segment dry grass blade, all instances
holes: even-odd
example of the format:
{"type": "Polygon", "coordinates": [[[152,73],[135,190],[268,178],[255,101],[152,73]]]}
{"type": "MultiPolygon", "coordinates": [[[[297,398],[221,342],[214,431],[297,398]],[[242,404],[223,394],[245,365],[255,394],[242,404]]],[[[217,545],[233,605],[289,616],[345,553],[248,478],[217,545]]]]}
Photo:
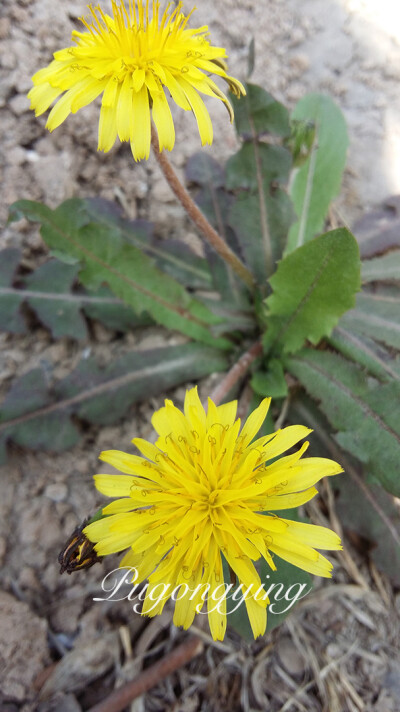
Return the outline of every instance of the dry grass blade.
{"type": "MultiPolygon", "coordinates": [[[[353,644],[343,655],[336,659],[331,661],[320,670],[320,676],[323,680],[330,672],[338,667],[340,663],[341,663],[352,655],[356,648],[356,644],[353,644]]],[[[298,688],[291,697],[287,699],[283,706],[279,710],[279,712],[288,712],[288,711],[292,705],[298,703],[297,697],[306,693],[309,689],[315,685],[315,681],[311,680],[306,684],[298,688]]]]}

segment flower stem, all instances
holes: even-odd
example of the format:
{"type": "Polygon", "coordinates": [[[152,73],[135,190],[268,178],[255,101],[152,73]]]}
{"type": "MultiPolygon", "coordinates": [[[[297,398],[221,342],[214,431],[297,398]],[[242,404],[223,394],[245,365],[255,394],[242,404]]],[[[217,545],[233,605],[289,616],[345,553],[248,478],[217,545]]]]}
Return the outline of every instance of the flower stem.
{"type": "Polygon", "coordinates": [[[262,345],[261,340],[253,344],[239,359],[233,366],[215,389],[211,393],[210,398],[217,405],[219,405],[239,379],[243,376],[253,361],[262,354],[262,345]]]}
{"type": "Polygon", "coordinates": [[[153,124],[151,142],[155,156],[165,177],[171,188],[189,216],[196,226],[203,234],[205,238],[220,256],[235,272],[250,289],[254,289],[254,280],[252,274],[211,225],[192,199],[178,178],[167,158],[165,152],[160,152],[159,147],[158,138],[153,124]]]}
{"type": "Polygon", "coordinates": [[[188,636],[183,643],[173,650],[160,660],[145,670],[135,678],[114,691],[103,701],[90,708],[89,712],[120,712],[128,706],[133,700],[142,695],[157,684],[164,678],[187,663],[202,651],[203,647],[202,641],[196,636],[188,636]]]}

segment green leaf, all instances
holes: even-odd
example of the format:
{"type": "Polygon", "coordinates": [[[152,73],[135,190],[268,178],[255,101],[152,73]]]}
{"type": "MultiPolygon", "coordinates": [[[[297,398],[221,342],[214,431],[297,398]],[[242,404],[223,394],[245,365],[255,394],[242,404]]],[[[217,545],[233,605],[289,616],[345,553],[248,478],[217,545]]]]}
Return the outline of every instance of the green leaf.
{"type": "Polygon", "coordinates": [[[394,360],[392,354],[370,338],[356,334],[344,328],[340,323],[329,338],[329,343],[333,346],[345,356],[367,369],[369,373],[382,381],[400,380],[400,362],[394,360]]]}
{"type": "Polygon", "coordinates": [[[309,157],[315,140],[315,121],[299,120],[292,119],[290,123],[291,125],[291,134],[284,142],[291,152],[293,159],[293,166],[297,168],[304,164],[309,157]]]}
{"type": "Polygon", "coordinates": [[[238,196],[232,207],[230,215],[230,221],[238,238],[245,261],[261,289],[264,297],[266,292],[266,283],[269,271],[269,264],[275,264],[282,256],[288,231],[293,219],[293,209],[289,198],[283,189],[277,188],[271,193],[264,191],[262,199],[264,207],[260,210],[260,199],[258,195],[252,195],[245,193],[238,196]],[[269,243],[271,243],[271,261],[269,257],[269,243]]]}
{"type": "Polygon", "coordinates": [[[115,422],[126,414],[133,403],[154,396],[189,380],[196,380],[212,372],[224,370],[227,366],[226,358],[220,351],[197,343],[129,353],[114,361],[104,368],[99,367],[94,358],[82,359],[74,371],[66,378],[53,384],[49,370],[35,369],[14,382],[0,408],[0,442],[5,456],[5,442],[11,441],[30,448],[58,452],[73,446],[80,438],[79,430],[71,421],[71,416],[94,424],[107,425],[115,422]]]}
{"type": "Polygon", "coordinates": [[[180,331],[191,338],[223,348],[230,348],[229,342],[223,339],[216,340],[208,328],[219,321],[204,305],[190,295],[180,284],[157,268],[151,259],[138,248],[126,243],[118,230],[113,232],[110,226],[90,221],[86,209],[79,200],[72,199],[65,202],[54,211],[41,204],[28,201],[19,201],[11,207],[11,220],[16,220],[23,216],[41,223],[41,234],[49,248],[65,252],[84,263],[84,268],[80,273],[80,281],[91,288],[99,287],[105,281],[112,291],[139,315],[146,311],[159,323],[168,328],[180,331]]]}
{"type": "Polygon", "coordinates": [[[254,70],[255,62],[255,44],[254,37],[252,37],[250,41],[248,49],[247,70],[247,78],[250,78],[254,70]]]}
{"type": "Polygon", "coordinates": [[[343,477],[336,480],[333,484],[335,490],[339,492],[339,496],[335,500],[335,510],[344,528],[355,532],[369,542],[371,547],[369,554],[379,570],[384,572],[395,586],[400,586],[400,511],[392,497],[379,486],[368,484],[368,489],[373,500],[390,524],[394,535],[390,535],[387,526],[365,494],[350,477],[343,477]],[[356,501],[358,506],[353,506],[356,501]]]}
{"type": "Polygon", "coordinates": [[[380,485],[371,484],[363,474],[357,472],[355,461],[342,453],[331,437],[329,424],[317,406],[303,393],[298,392],[296,397],[291,401],[290,420],[295,423],[301,422],[314,430],[314,435],[311,439],[309,452],[311,456],[329,457],[340,463],[344,469],[343,475],[333,478],[332,485],[336,493],[335,502],[335,509],[341,522],[345,529],[355,531],[371,544],[369,555],[375,562],[379,570],[383,570],[396,585],[400,585],[400,513],[393,497],[384,491],[380,485]]]}
{"type": "Polygon", "coordinates": [[[291,252],[311,239],[323,229],[325,219],[331,202],[339,193],[343,171],[345,166],[348,138],[345,121],[339,107],[327,96],[316,94],[310,94],[302,99],[296,106],[292,114],[292,119],[315,122],[315,137],[309,158],[295,175],[290,192],[299,220],[291,227],[288,240],[287,252],[291,252]]]}
{"type": "MultiPolygon", "coordinates": [[[[35,312],[40,321],[50,330],[54,338],[68,337],[75,339],[87,339],[86,323],[82,315],[83,310],[87,315],[97,319],[110,328],[124,331],[134,326],[145,325],[150,322],[149,318],[136,316],[134,312],[121,301],[113,296],[107,288],[103,287],[94,294],[72,293],[72,289],[80,266],[67,264],[51,259],[23,278],[19,280],[23,288],[17,288],[10,286],[0,286],[0,326],[3,330],[15,332],[15,325],[22,318],[19,312],[20,307],[23,302],[27,303],[35,312]]],[[[9,265],[7,250],[3,250],[0,254],[0,262],[4,265],[9,265]]],[[[10,268],[9,284],[12,284],[13,273],[10,268]]]]}
{"type": "Polygon", "coordinates": [[[154,259],[155,264],[164,272],[168,274],[185,286],[207,288],[211,286],[211,276],[206,261],[198,256],[184,243],[178,240],[165,240],[157,239],[153,233],[153,225],[147,221],[141,220],[132,221],[122,218],[119,207],[114,203],[104,199],[97,198],[81,200],[82,210],[86,212],[89,219],[108,227],[114,234],[118,234],[123,240],[136,247],[154,259]]]}
{"type": "Polygon", "coordinates": [[[148,326],[155,323],[145,311],[139,316],[133,312],[131,308],[127,306],[120,300],[113,296],[112,292],[104,285],[97,290],[81,297],[84,313],[91,318],[100,321],[103,325],[112,330],[125,332],[134,328],[148,326]]]}
{"type": "Polygon", "coordinates": [[[259,190],[260,179],[264,188],[269,188],[271,181],[286,182],[288,178],[291,165],[291,157],[289,151],[282,147],[253,141],[244,143],[237,153],[228,159],[226,166],[227,179],[226,184],[228,190],[249,190],[255,192],[259,190]]]}
{"type": "Polygon", "coordinates": [[[269,317],[269,327],[264,339],[266,349],[275,349],[278,343],[285,353],[292,353],[299,349],[307,339],[314,344],[318,343],[323,336],[329,335],[341,315],[355,304],[355,293],[360,289],[360,262],[357,242],[350,232],[343,227],[327,233],[304,245],[285,257],[279,264],[277,271],[269,281],[274,292],[266,301],[269,317]]]}
{"type": "Polygon", "coordinates": [[[400,411],[398,407],[400,392],[400,385],[399,381],[382,384],[372,380],[355,364],[334,353],[305,349],[295,357],[286,359],[286,366],[290,373],[298,379],[309,395],[315,399],[337,433],[335,439],[343,449],[349,452],[362,462],[367,464],[367,471],[378,480],[389,491],[397,496],[400,495],[399,463],[400,459],[400,411]]]}
{"type": "MultiPolygon", "coordinates": [[[[312,578],[309,573],[281,559],[275,554],[274,559],[278,571],[272,571],[263,559],[260,565],[259,569],[262,582],[265,581],[265,589],[269,592],[270,604],[267,610],[267,632],[269,632],[282,623],[294,609],[296,603],[310,593],[313,587],[312,578]]],[[[284,518],[291,519],[295,521],[306,521],[305,519],[298,517],[296,510],[290,510],[279,514],[284,518]]]]}
{"type": "Polygon", "coordinates": [[[249,83],[245,83],[246,96],[238,98],[234,95],[230,93],[230,99],[234,109],[236,132],[244,139],[251,137],[255,135],[259,136],[268,133],[284,137],[290,135],[289,113],[285,106],[276,101],[269,93],[259,86],[249,83]]]}
{"type": "Polygon", "coordinates": [[[383,282],[400,282],[400,250],[396,250],[377,258],[362,261],[362,282],[365,283],[378,281],[383,282]]]}
{"type": "Polygon", "coordinates": [[[285,398],[288,392],[288,387],[285,378],[282,363],[277,359],[271,359],[268,363],[266,371],[257,371],[253,376],[251,380],[251,386],[254,392],[261,396],[276,398],[285,398]]]}
{"type": "Polygon", "coordinates": [[[236,191],[236,197],[230,211],[230,223],[236,234],[246,262],[264,293],[266,288],[266,280],[273,270],[273,265],[282,255],[288,231],[294,217],[290,199],[279,184],[288,182],[291,160],[289,152],[285,148],[259,143],[255,137],[253,141],[245,143],[242,147],[226,164],[228,189],[236,191]]]}
{"type": "Polygon", "coordinates": [[[396,291],[395,296],[385,294],[380,292],[371,294],[364,292],[358,295],[356,301],[356,308],[345,314],[340,323],[340,325],[352,332],[367,336],[394,348],[400,349],[400,292],[396,291]]]}
{"type": "Polygon", "coordinates": [[[20,311],[21,300],[12,287],[14,276],[20,260],[20,251],[15,248],[6,248],[0,252],[0,330],[18,334],[25,333],[26,329],[25,323],[20,311]]]}
{"type": "Polygon", "coordinates": [[[81,313],[82,301],[69,293],[79,271],[79,265],[69,265],[53,260],[49,260],[24,279],[24,285],[26,289],[21,292],[21,297],[28,299],[29,303],[45,326],[50,329],[54,338],[60,338],[64,336],[79,339],[87,339],[87,330],[85,321],[81,313]]]}
{"type": "MultiPolygon", "coordinates": [[[[234,232],[230,226],[228,217],[233,198],[227,191],[225,185],[225,173],[222,167],[210,156],[202,152],[198,152],[188,160],[185,172],[186,179],[194,189],[194,197],[197,204],[203,213],[234,252],[238,254],[238,245],[234,232]]],[[[221,296],[222,301],[232,303],[239,309],[246,308],[248,304],[248,290],[236,276],[228,264],[206,243],[205,252],[212,278],[212,284],[214,288],[221,296]]]]}

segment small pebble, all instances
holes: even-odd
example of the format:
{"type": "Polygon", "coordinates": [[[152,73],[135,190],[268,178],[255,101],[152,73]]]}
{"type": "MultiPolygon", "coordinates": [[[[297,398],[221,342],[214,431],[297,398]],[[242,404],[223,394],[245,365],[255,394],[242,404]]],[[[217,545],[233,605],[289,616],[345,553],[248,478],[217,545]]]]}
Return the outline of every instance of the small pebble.
{"type": "Polygon", "coordinates": [[[68,492],[67,486],[62,483],[54,483],[50,484],[45,488],[44,495],[54,502],[60,502],[65,500],[67,496],[68,492]]]}

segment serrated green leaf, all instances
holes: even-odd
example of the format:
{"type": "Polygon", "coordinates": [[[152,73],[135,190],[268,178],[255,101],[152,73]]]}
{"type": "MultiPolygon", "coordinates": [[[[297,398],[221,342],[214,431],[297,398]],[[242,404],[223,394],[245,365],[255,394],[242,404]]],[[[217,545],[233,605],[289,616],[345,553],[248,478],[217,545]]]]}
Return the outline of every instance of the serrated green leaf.
{"type": "MultiPolygon", "coordinates": [[[[19,310],[23,302],[27,303],[35,312],[40,321],[50,330],[54,338],[68,337],[75,339],[87,339],[86,323],[82,315],[82,311],[110,328],[123,331],[136,326],[143,326],[152,322],[147,316],[139,317],[120,300],[113,296],[105,286],[90,295],[71,291],[79,270],[79,264],[70,265],[51,259],[20,280],[21,287],[0,286],[0,330],[15,332],[15,325],[23,320],[19,310]]],[[[0,264],[8,265],[8,251],[3,249],[0,253],[0,264]]],[[[12,284],[13,273],[10,268],[9,284],[12,284]]]]}
{"type": "Polygon", "coordinates": [[[24,279],[25,292],[21,294],[22,298],[29,296],[29,303],[45,326],[49,328],[56,339],[66,336],[78,339],[87,339],[87,330],[85,321],[80,311],[81,303],[70,294],[71,287],[78,274],[79,266],[64,264],[55,260],[50,260],[39,267],[24,279]],[[38,297],[34,296],[37,291],[38,297]]]}
{"type": "Polygon", "coordinates": [[[58,452],[70,447],[80,439],[80,433],[70,419],[72,415],[91,423],[104,425],[113,423],[126,414],[133,403],[160,393],[189,380],[196,380],[212,372],[224,370],[227,366],[226,358],[219,350],[196,343],[187,344],[126,354],[106,367],[100,369],[94,358],[83,359],[68,377],[53,385],[50,373],[41,369],[31,371],[15,382],[0,407],[0,441],[3,445],[3,454],[6,441],[12,441],[31,448],[58,452]]]}
{"type": "Polygon", "coordinates": [[[348,138],[345,120],[340,110],[330,97],[319,94],[311,94],[301,99],[292,113],[292,119],[310,121],[315,123],[315,137],[309,158],[297,172],[292,183],[290,193],[299,219],[290,229],[287,248],[287,252],[291,252],[311,239],[323,229],[324,221],[327,215],[330,203],[339,193],[343,171],[345,166],[348,138]]]}
{"type": "Polygon", "coordinates": [[[400,380],[400,364],[399,360],[394,360],[392,354],[370,338],[356,334],[343,327],[339,321],[339,325],[333,330],[328,342],[344,355],[367,369],[369,373],[382,381],[400,380]]]}
{"type": "Polygon", "coordinates": [[[271,95],[261,87],[251,83],[245,83],[246,96],[238,98],[231,93],[230,98],[233,105],[235,118],[235,124],[237,132],[244,139],[269,133],[284,137],[290,135],[289,113],[285,106],[281,104],[271,95]]]}
{"type": "Polygon", "coordinates": [[[309,394],[315,399],[333,427],[338,432],[335,438],[341,447],[366,464],[368,472],[380,481],[385,488],[396,496],[400,496],[400,479],[398,466],[400,459],[400,411],[398,407],[400,392],[400,384],[397,380],[383,385],[371,379],[356,365],[333,353],[307,349],[295,357],[286,359],[286,366],[290,373],[297,378],[309,394]]]}
{"type": "Polygon", "coordinates": [[[366,283],[378,281],[383,282],[400,282],[400,250],[397,250],[373,259],[364,260],[362,263],[362,282],[366,283]]]}
{"type": "Polygon", "coordinates": [[[145,311],[139,316],[133,312],[131,308],[125,305],[122,301],[115,297],[107,287],[103,286],[96,291],[86,295],[80,295],[82,306],[86,315],[93,319],[98,320],[108,328],[117,331],[125,332],[134,328],[148,326],[155,323],[145,311]]]}
{"type": "Polygon", "coordinates": [[[196,288],[210,288],[211,278],[207,263],[204,259],[199,257],[184,243],[178,240],[161,240],[156,238],[153,233],[153,225],[145,220],[130,220],[122,218],[120,210],[116,204],[103,198],[81,200],[82,209],[87,211],[88,218],[111,228],[113,233],[117,232],[124,240],[153,258],[156,265],[164,272],[168,274],[185,286],[196,288]]]}
{"type": "Polygon", "coordinates": [[[356,308],[348,312],[342,317],[341,324],[350,331],[368,336],[387,345],[400,349],[400,292],[395,296],[378,293],[372,294],[363,292],[357,296],[356,303],[356,308]]]}
{"type": "Polygon", "coordinates": [[[48,405],[51,401],[51,397],[49,391],[49,384],[47,372],[42,368],[29,371],[17,380],[13,381],[11,387],[2,403],[0,410],[0,423],[4,423],[8,421],[16,419],[28,412],[38,410],[48,405]]]}
{"type": "Polygon", "coordinates": [[[16,220],[22,216],[41,223],[41,234],[49,248],[62,250],[82,261],[86,267],[79,273],[82,283],[93,288],[105,281],[115,294],[139,314],[146,311],[159,323],[168,328],[180,331],[190,337],[225,349],[230,347],[229,342],[220,338],[217,342],[210,332],[208,327],[218,321],[204,305],[192,297],[179,283],[156,268],[151,259],[140,250],[123,240],[120,231],[113,232],[110,226],[88,221],[87,212],[80,202],[73,199],[65,202],[54,211],[41,204],[28,201],[20,201],[11,207],[11,220],[16,220]]]}
{"type": "Polygon", "coordinates": [[[270,350],[279,348],[288,354],[300,349],[307,339],[316,345],[323,336],[329,335],[341,315],[355,304],[355,293],[360,289],[360,262],[357,242],[350,232],[343,227],[327,233],[304,245],[285,257],[279,264],[276,272],[269,281],[274,292],[266,301],[269,316],[268,323],[268,330],[264,338],[264,346],[270,350]]]}
{"type": "Polygon", "coordinates": [[[81,437],[78,429],[71,421],[67,413],[58,413],[56,419],[47,415],[39,416],[29,422],[20,422],[12,431],[8,431],[8,439],[10,439],[16,444],[26,448],[34,449],[38,451],[61,452],[71,448],[77,444],[81,437]]]}
{"type": "Polygon", "coordinates": [[[260,370],[255,373],[251,380],[251,386],[254,392],[261,396],[276,398],[285,398],[288,392],[288,387],[285,378],[282,363],[277,359],[271,359],[267,365],[267,370],[260,370]]]}
{"type": "Polygon", "coordinates": [[[290,421],[296,423],[301,422],[314,430],[315,434],[310,443],[310,456],[328,456],[341,464],[345,471],[344,476],[333,478],[332,486],[339,497],[335,497],[335,509],[344,528],[355,531],[372,544],[369,554],[375,562],[379,570],[383,570],[396,585],[400,583],[400,514],[392,496],[384,491],[381,486],[365,482],[369,478],[356,471],[356,461],[342,453],[331,437],[329,423],[313,401],[303,393],[299,393],[291,402],[290,413],[290,421]]]}

